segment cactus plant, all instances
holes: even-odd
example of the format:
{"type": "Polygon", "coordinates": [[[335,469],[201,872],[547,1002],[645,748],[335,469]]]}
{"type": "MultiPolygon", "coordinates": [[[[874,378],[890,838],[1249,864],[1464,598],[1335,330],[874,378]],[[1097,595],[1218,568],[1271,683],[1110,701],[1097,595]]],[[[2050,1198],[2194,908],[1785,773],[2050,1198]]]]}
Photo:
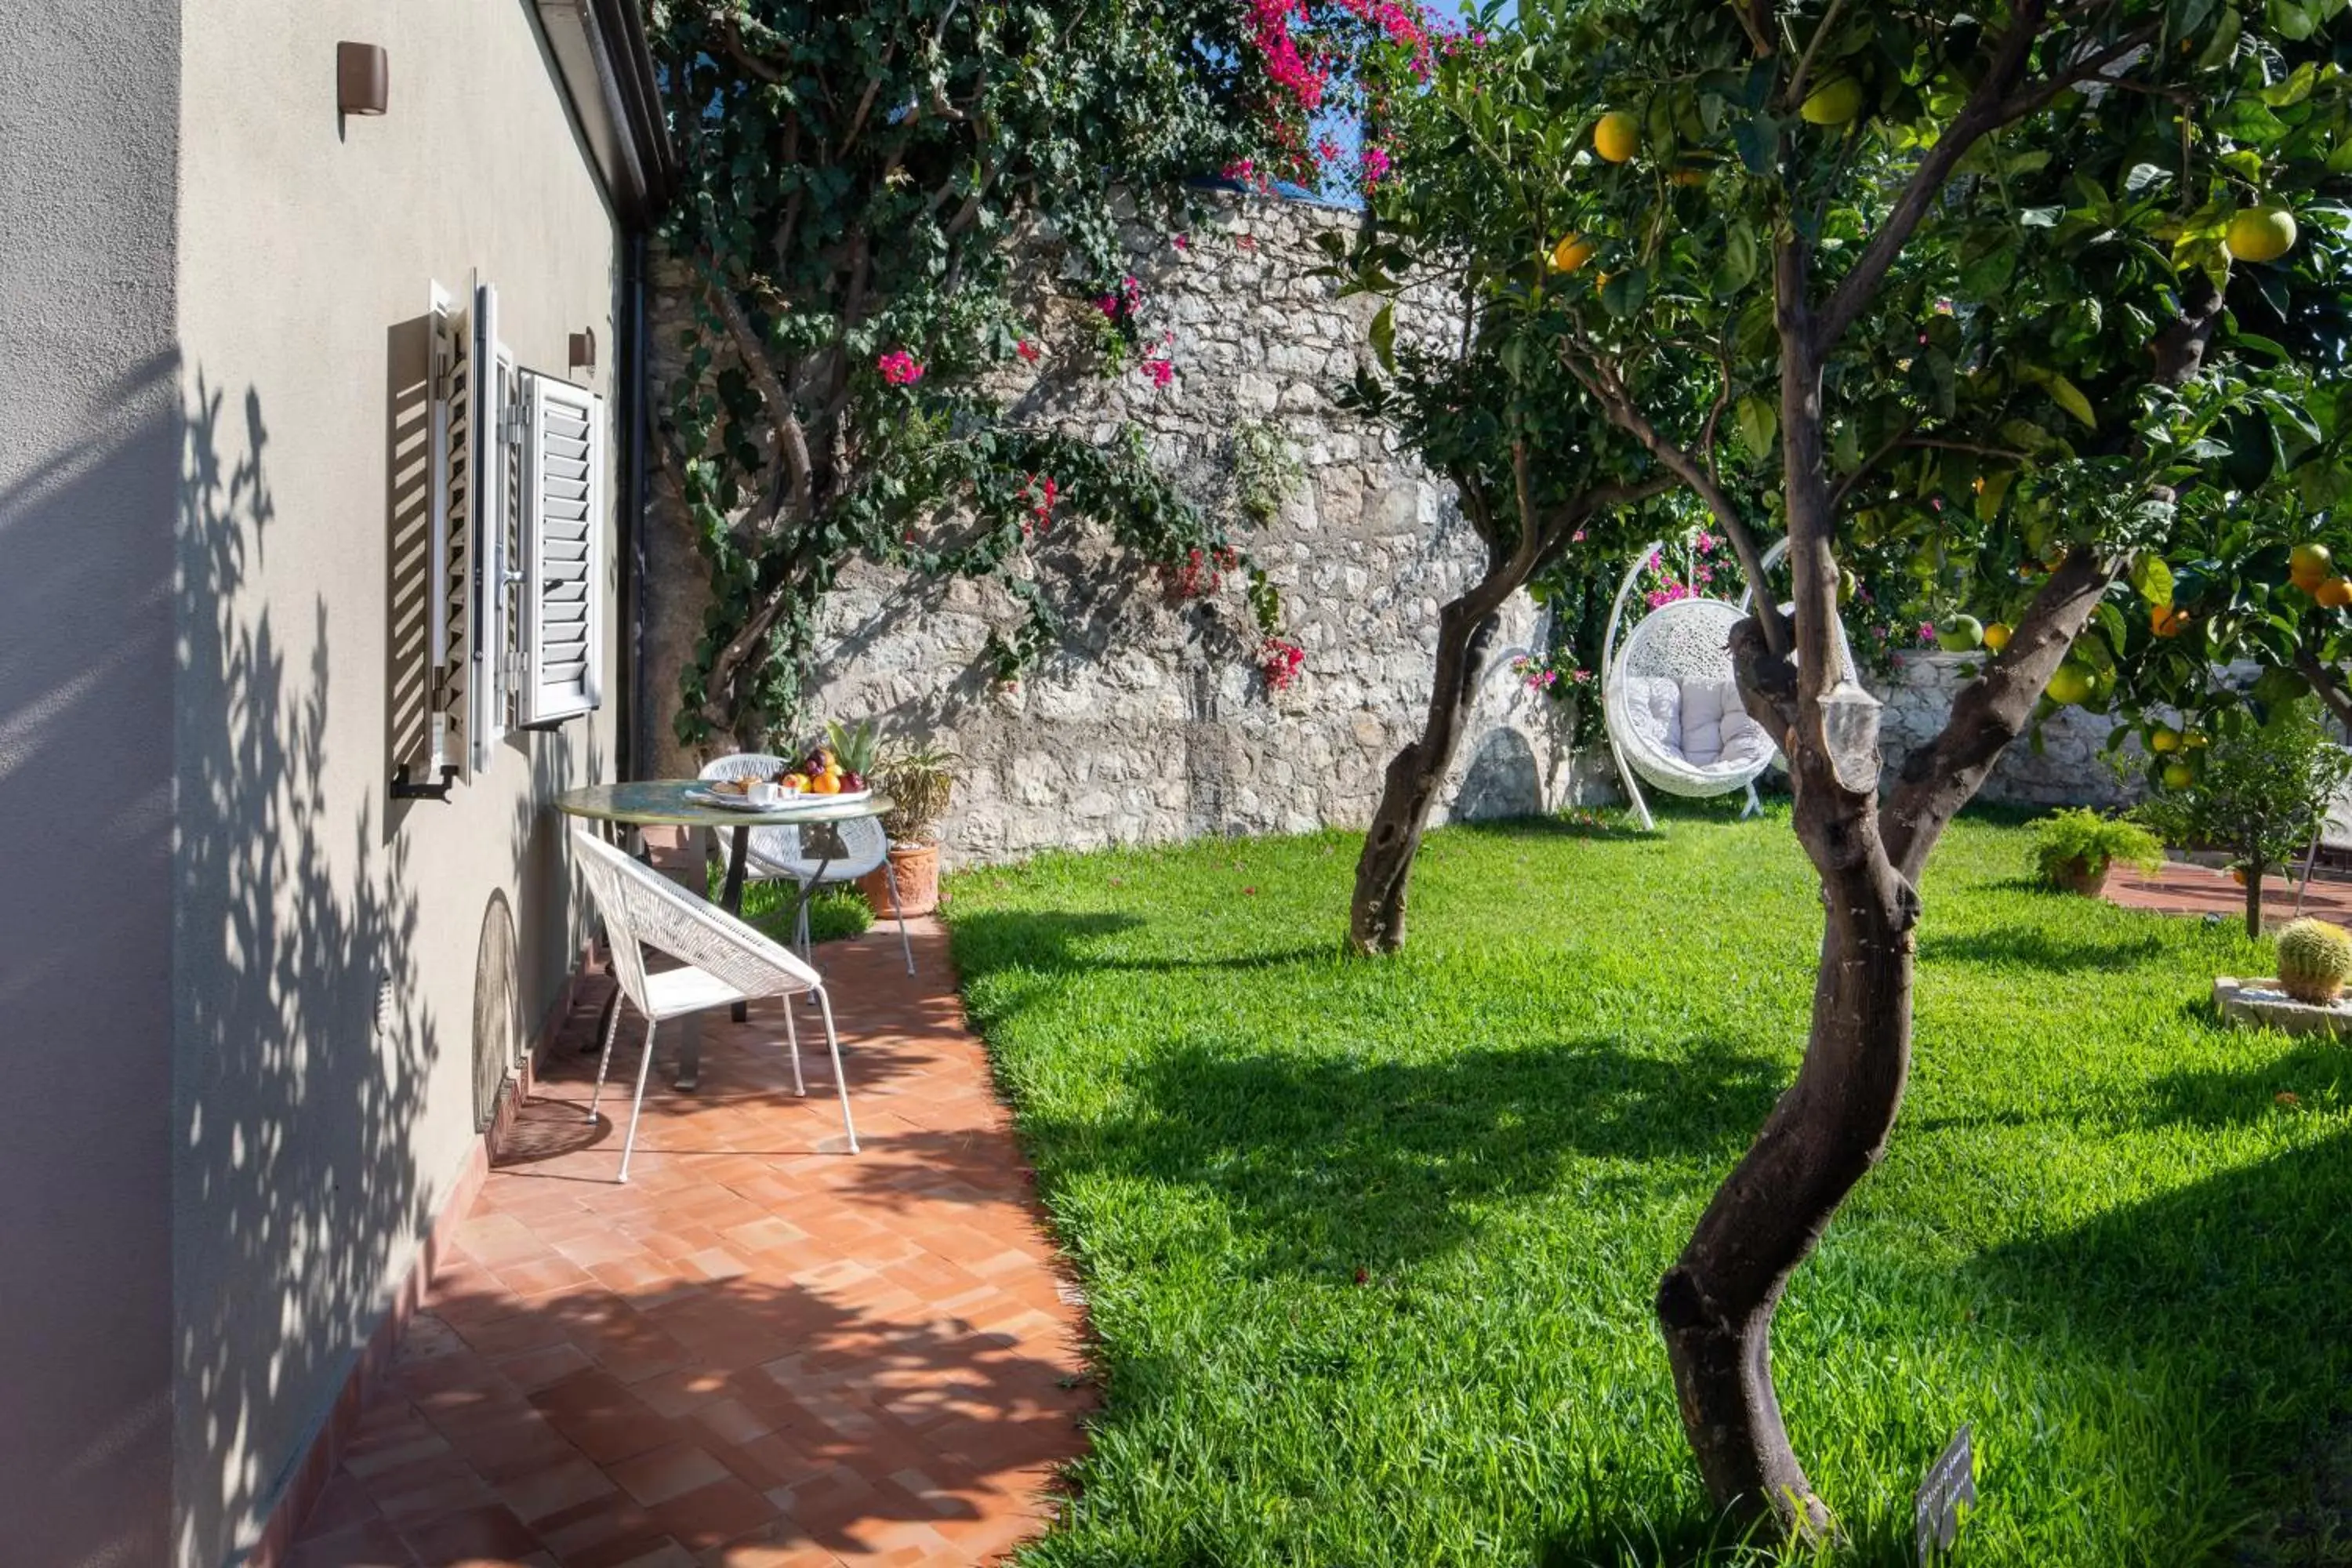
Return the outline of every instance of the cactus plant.
{"type": "Polygon", "coordinates": [[[2276,945],[2280,985],[2294,1000],[2315,1005],[2329,1005],[2342,992],[2347,978],[2352,978],[2352,936],[2343,927],[2307,917],[2294,921],[2282,931],[2276,945]]]}

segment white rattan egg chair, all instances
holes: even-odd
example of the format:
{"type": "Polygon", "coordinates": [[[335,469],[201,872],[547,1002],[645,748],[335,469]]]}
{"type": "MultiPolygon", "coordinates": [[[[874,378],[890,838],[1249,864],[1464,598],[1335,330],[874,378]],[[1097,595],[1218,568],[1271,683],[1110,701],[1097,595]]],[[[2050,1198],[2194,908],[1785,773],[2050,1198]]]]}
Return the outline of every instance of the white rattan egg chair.
{"type": "MultiPolygon", "coordinates": [[[[1755,589],[1752,584],[1737,603],[1702,596],[1675,600],[1647,613],[1625,629],[1626,610],[1647,564],[1665,547],[1662,540],[1637,553],[1612,605],[1603,647],[1603,716],[1613,759],[1636,819],[1646,831],[1655,824],[1639,784],[1685,798],[1710,798],[1746,790],[1748,800],[1742,817],[1760,811],[1755,784],[1780,757],[1773,737],[1744,710],[1727,643],[1733,627],[1747,617],[1755,589]]],[[[1784,540],[1768,550],[1761,563],[1768,572],[1785,556],[1784,540]]],[[[1850,652],[1843,653],[1847,672],[1853,668],[1850,652]]]]}

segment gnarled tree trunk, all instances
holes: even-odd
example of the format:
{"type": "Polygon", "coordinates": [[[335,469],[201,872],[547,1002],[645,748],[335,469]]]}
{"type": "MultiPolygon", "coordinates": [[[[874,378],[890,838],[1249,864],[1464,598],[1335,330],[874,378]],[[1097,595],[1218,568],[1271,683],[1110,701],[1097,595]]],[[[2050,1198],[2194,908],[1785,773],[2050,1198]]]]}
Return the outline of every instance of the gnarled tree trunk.
{"type": "Polygon", "coordinates": [[[1353,951],[1366,955],[1397,951],[1405,939],[1410,878],[1427,821],[1466,727],[1501,604],[1525,582],[1515,560],[1496,564],[1468,593],[1444,605],[1440,614],[1431,698],[1421,735],[1398,752],[1385,771],[1383,790],[1360,856],[1350,908],[1349,943],[1353,951]]]}

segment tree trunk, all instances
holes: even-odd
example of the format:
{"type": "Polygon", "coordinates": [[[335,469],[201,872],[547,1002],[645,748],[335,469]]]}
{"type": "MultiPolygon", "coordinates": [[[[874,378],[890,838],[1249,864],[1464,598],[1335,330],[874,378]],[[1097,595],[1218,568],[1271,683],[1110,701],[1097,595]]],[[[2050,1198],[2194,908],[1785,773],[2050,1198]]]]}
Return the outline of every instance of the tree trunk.
{"type": "Polygon", "coordinates": [[[2259,940],[2262,934],[2263,883],[2265,866],[2258,858],[2245,872],[2244,891],[2244,913],[2247,937],[2251,940],[2259,940]]]}
{"type": "Polygon", "coordinates": [[[1468,594],[1447,604],[1440,613],[1432,693],[1422,735],[1398,752],[1385,771],[1383,790],[1360,853],[1350,907],[1349,947],[1364,956],[1398,951],[1405,940],[1410,878],[1431,809],[1460,743],[1476,692],[1477,679],[1495,629],[1498,605],[1520,584],[1516,574],[1507,570],[1492,570],[1468,594]]]}
{"type": "Polygon", "coordinates": [[[1839,890],[1830,900],[1807,1053],[1794,1085],[1779,1100],[1757,1140],[1710,1203],[1690,1241],[1658,1289],[1656,1309],[1666,1340],[1684,1424],[1710,1497],[1741,1522],[1766,1521],[1800,1539],[1823,1540],[1833,1529],[1831,1512],[1816,1495],[1789,1441],[1772,1382],[1769,1335],[1774,1314],[1790,1276],[1811,1250],[1848,1193],[1880,1158],[1902,1100],[1908,1069],[1916,901],[1839,890]]]}

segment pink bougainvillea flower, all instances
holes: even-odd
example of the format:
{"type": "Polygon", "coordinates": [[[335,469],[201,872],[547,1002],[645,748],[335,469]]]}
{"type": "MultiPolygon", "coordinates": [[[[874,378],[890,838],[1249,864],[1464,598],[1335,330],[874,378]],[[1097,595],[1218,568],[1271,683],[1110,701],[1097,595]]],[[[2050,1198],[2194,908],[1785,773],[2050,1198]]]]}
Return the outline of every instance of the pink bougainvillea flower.
{"type": "Polygon", "coordinates": [[[1165,357],[1154,357],[1145,361],[1141,367],[1156,386],[1165,387],[1171,384],[1174,374],[1172,362],[1165,357]]]}
{"type": "Polygon", "coordinates": [[[1937,638],[1937,629],[1933,623],[1922,621],[1917,629],[1917,638],[1922,645],[1935,642],[1937,638]]]}
{"type": "Polygon", "coordinates": [[[1581,543],[1586,540],[1587,534],[1584,529],[1580,528],[1571,534],[1571,543],[1581,543]]]}
{"type": "Polygon", "coordinates": [[[1016,345],[1016,353],[1023,361],[1034,363],[1041,356],[1042,351],[1038,344],[1029,340],[1024,339],[1018,342],[1016,345]]]}
{"type": "Polygon", "coordinates": [[[1361,159],[1363,183],[1369,188],[1377,184],[1392,171],[1392,161],[1385,150],[1375,145],[1368,145],[1363,150],[1361,159]]]}
{"type": "Polygon", "coordinates": [[[886,381],[896,385],[906,385],[920,381],[926,370],[908,351],[901,349],[879,355],[876,363],[886,381]]]}
{"type": "Polygon", "coordinates": [[[1189,250],[1191,241],[1188,234],[1182,233],[1178,233],[1171,236],[1171,243],[1174,248],[1181,252],[1189,250]]]}

